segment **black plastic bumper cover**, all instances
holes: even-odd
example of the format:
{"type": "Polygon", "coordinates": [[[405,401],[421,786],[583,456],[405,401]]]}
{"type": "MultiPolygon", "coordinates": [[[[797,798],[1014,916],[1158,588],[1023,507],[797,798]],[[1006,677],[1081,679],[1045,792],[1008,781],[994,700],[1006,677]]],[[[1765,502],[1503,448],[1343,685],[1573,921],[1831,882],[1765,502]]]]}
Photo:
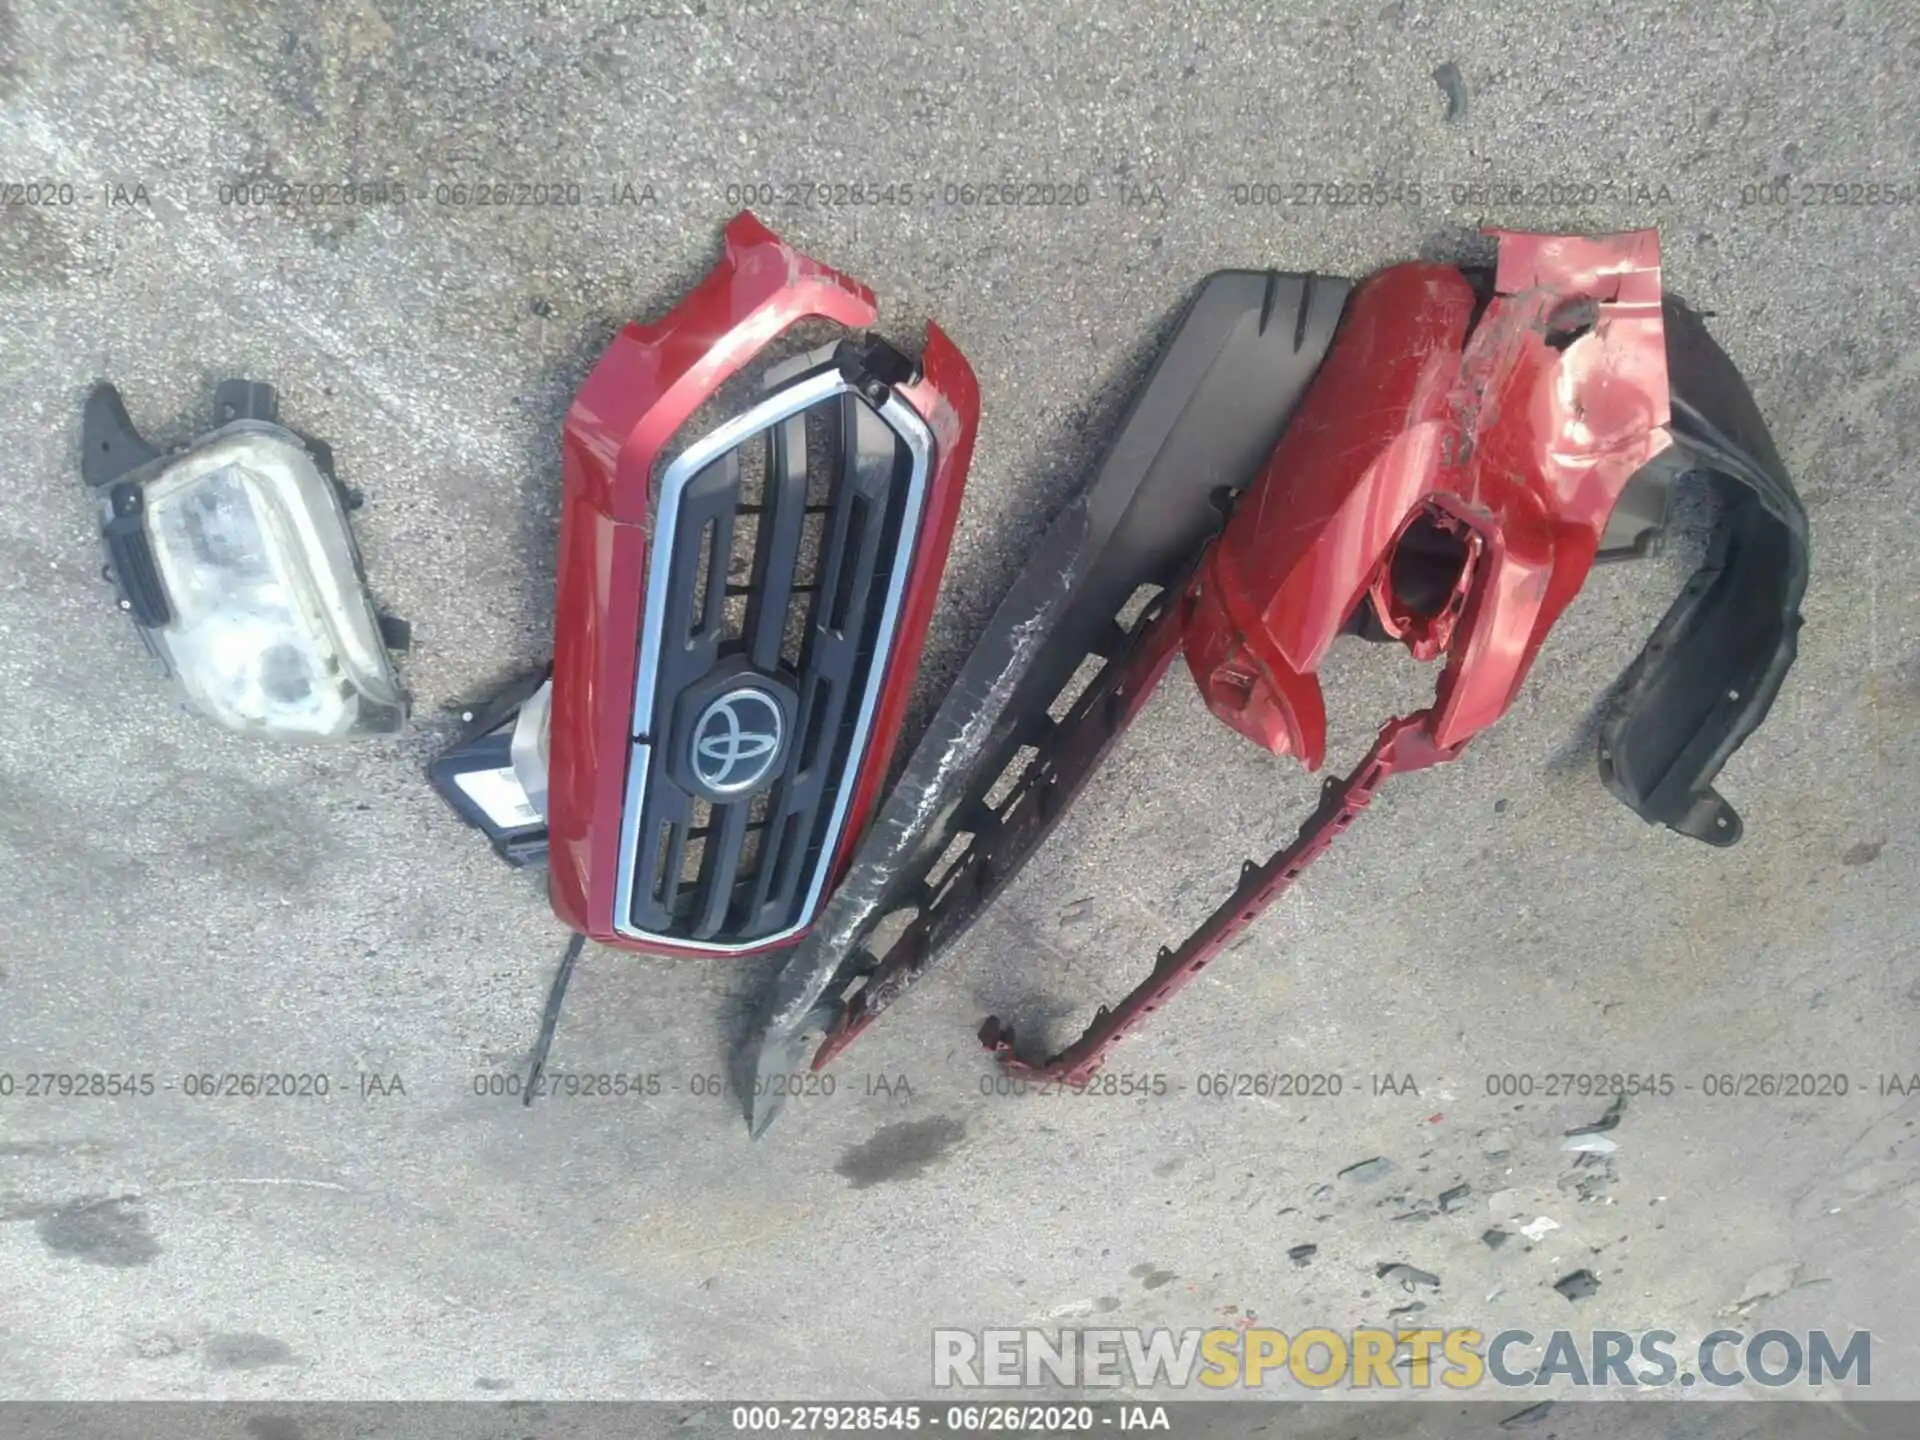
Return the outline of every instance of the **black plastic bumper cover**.
{"type": "MultiPolygon", "coordinates": [[[[1232,496],[1253,481],[1331,343],[1351,286],[1329,277],[1234,270],[1211,275],[1194,296],[1119,428],[1090,486],[1057,517],[960,670],[904,771],[869,825],[848,875],[772,986],[740,1058],[743,1082],[806,1064],[806,1037],[846,1014],[849,988],[873,958],[866,947],[884,919],[904,907],[926,931],[928,959],[956,939],[1014,873],[1022,857],[993,853],[981,891],[946,896],[936,875],[958,841],[992,847],[989,792],[1091,657],[1116,655],[1127,641],[1118,619],[1140,587],[1174,585],[1222,521],[1232,496]]],[[[771,1119],[778,1101],[755,1099],[755,1134],[771,1119]]],[[[915,977],[901,974],[879,987],[890,993],[915,977]]]]}

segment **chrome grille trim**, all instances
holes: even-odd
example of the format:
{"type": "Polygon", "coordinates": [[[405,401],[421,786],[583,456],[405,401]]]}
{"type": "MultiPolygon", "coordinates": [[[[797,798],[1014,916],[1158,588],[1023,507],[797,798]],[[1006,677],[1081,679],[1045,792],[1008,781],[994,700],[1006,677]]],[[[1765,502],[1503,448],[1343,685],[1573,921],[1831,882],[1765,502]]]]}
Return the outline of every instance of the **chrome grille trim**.
{"type": "MultiPolygon", "coordinates": [[[[934,439],[921,415],[890,391],[878,407],[866,400],[836,366],[804,375],[702,437],[675,458],[662,474],[651,537],[632,715],[613,924],[622,937],[679,949],[721,954],[776,945],[808,928],[821,904],[871,737],[872,721],[884,685],[906,587],[912,570],[934,457],[934,439]],[[770,932],[717,943],[641,927],[633,921],[649,779],[672,716],[655,714],[672,572],[683,498],[696,477],[732,450],[790,418],[843,395],[878,416],[907,451],[906,491],[881,610],[870,639],[871,657],[857,701],[844,771],[833,784],[829,817],[791,923],[770,932]]],[[[759,844],[767,846],[773,826],[770,821],[759,844]]]]}

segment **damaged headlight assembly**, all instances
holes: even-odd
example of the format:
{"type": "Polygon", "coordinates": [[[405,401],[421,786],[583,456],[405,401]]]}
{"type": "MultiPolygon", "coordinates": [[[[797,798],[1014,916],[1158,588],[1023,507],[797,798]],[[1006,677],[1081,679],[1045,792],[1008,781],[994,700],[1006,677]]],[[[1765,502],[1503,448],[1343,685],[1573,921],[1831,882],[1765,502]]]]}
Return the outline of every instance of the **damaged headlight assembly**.
{"type": "Polygon", "coordinates": [[[89,394],[84,411],[82,477],[98,509],[109,579],[117,586],[120,603],[191,708],[232,732],[290,741],[329,741],[396,733],[404,726],[407,706],[388,653],[407,644],[405,623],[378,614],[368,595],[346,513],[352,501],[334,479],[330,449],[278,423],[276,393],[268,385],[237,379],[219,384],[214,397],[218,428],[164,453],[134,428],[116,388],[103,382],[89,394]]]}

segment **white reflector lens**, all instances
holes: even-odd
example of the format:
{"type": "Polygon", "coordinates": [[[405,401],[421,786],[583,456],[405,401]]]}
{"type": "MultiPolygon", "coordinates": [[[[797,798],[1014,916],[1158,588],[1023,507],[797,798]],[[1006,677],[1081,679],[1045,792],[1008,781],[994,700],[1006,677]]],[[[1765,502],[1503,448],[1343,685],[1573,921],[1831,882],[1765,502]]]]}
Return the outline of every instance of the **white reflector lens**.
{"type": "Polygon", "coordinates": [[[143,488],[147,534],[172,617],[152,633],[193,705],[235,731],[294,739],[326,739],[397,731],[405,711],[371,605],[360,583],[338,494],[304,449],[276,429],[250,429],[244,423],[163,468],[143,488]]]}

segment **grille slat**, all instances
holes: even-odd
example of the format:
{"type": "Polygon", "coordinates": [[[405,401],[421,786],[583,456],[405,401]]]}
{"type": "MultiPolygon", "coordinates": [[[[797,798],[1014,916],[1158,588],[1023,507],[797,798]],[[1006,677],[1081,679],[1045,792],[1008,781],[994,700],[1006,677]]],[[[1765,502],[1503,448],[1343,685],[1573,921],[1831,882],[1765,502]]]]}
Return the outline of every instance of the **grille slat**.
{"type": "Polygon", "coordinates": [[[687,826],[677,824],[669,831],[662,862],[663,883],[660,892],[662,905],[669,917],[676,912],[682,887],[682,876],[687,840],[687,826]]]}
{"type": "Polygon", "coordinates": [[[768,542],[757,547],[747,621],[752,662],[763,671],[779,665],[781,637],[786,627],[799,556],[806,495],[806,416],[804,412],[772,427],[766,434],[768,457],[764,505],[768,512],[759,522],[768,542]]]}
{"type": "Polygon", "coordinates": [[[706,846],[704,863],[698,880],[697,916],[690,929],[695,939],[711,940],[723,932],[733,904],[739,869],[742,860],[750,805],[746,802],[719,808],[717,825],[706,846]]]}
{"type": "Polygon", "coordinates": [[[696,438],[662,480],[661,520],[649,586],[665,585],[663,634],[680,640],[640,651],[659,659],[636,693],[636,752],[645,773],[631,783],[623,880],[627,934],[726,948],[791,933],[812,919],[845,817],[893,632],[911,548],[931,460],[931,440],[918,416],[896,400],[885,416],[817,359],[764,402],[771,412],[788,396],[805,399],[757,426],[728,424],[725,450],[696,438]],[[721,793],[694,748],[703,735],[721,750],[744,742],[733,704],[742,687],[776,700],[783,726],[775,767],[742,794],[721,793]],[[627,885],[628,872],[664,879],[662,887],[627,885]]]}

